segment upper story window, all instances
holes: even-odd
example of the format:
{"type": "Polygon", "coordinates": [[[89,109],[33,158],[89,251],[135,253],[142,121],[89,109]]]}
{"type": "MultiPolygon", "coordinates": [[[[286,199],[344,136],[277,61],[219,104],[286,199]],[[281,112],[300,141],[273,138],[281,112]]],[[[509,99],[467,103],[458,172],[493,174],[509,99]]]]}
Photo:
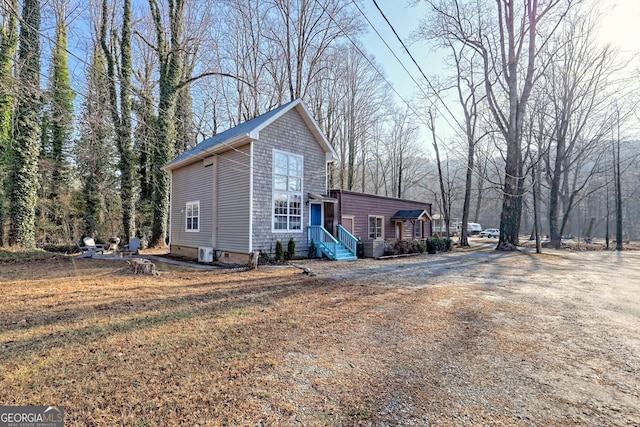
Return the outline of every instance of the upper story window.
{"type": "Polygon", "coordinates": [[[273,231],[302,231],[302,226],[303,157],[299,155],[273,150],[273,231]]]}
{"type": "Polygon", "coordinates": [[[379,216],[369,216],[369,224],[368,231],[369,239],[374,239],[383,238],[384,233],[383,226],[384,218],[379,216]]]}
{"type": "Polygon", "coordinates": [[[198,201],[186,202],[186,225],[185,229],[189,232],[199,232],[199,214],[200,210],[199,208],[200,202],[198,201]]]}

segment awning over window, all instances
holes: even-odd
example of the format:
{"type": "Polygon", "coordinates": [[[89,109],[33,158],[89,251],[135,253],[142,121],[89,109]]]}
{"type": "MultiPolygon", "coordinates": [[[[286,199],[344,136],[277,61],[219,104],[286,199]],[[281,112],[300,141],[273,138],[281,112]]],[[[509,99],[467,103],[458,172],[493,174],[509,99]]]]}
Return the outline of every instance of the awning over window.
{"type": "Polygon", "coordinates": [[[392,216],[391,221],[415,220],[426,221],[432,220],[430,214],[425,210],[399,210],[392,216]]]}
{"type": "Polygon", "coordinates": [[[335,198],[331,197],[327,195],[322,195],[314,193],[308,193],[309,199],[323,202],[336,203],[339,201],[335,198]]]}

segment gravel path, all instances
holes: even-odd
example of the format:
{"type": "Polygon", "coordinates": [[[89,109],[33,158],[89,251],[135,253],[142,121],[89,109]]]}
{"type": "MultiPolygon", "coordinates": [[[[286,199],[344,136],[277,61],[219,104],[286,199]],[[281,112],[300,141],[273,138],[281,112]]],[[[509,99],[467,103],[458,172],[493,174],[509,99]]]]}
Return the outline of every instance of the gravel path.
{"type": "Polygon", "coordinates": [[[543,254],[497,252],[488,246],[476,250],[385,260],[364,260],[348,263],[308,261],[303,264],[318,277],[381,291],[379,300],[369,308],[361,310],[348,329],[354,332],[337,337],[344,349],[342,354],[315,354],[313,358],[335,362],[344,359],[358,370],[348,375],[376,391],[370,405],[377,425],[543,425],[640,426],[640,251],[596,252],[547,251],[543,254]],[[358,352],[362,347],[376,350],[358,352]]]}

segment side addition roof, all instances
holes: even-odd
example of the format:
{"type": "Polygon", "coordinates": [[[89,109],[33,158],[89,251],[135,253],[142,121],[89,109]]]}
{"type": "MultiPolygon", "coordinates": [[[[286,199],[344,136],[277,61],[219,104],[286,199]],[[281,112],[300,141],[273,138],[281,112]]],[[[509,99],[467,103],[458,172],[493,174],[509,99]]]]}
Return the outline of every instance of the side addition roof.
{"type": "Polygon", "coordinates": [[[427,221],[431,220],[431,217],[427,211],[418,209],[419,210],[399,210],[393,215],[391,219],[392,221],[399,220],[418,220],[427,221]]]}
{"type": "Polygon", "coordinates": [[[251,140],[259,140],[259,132],[289,111],[295,108],[301,116],[318,142],[324,150],[328,162],[337,160],[337,154],[326,138],[308,109],[301,99],[297,99],[264,114],[202,141],[194,147],[186,151],[167,164],[164,169],[169,171],[217,153],[242,145],[251,140]]]}

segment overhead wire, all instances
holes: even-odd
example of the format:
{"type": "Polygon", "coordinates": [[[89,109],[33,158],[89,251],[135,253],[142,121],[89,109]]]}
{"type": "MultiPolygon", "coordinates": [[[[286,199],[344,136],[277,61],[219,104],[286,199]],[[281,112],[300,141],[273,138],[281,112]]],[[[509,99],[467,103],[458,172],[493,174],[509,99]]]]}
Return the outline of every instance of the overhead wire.
{"type": "Polygon", "coordinates": [[[317,3],[341,31],[359,53],[369,64],[372,68],[385,82],[398,97],[415,115],[421,121],[421,114],[403,97],[380,69],[375,65],[371,59],[360,47],[338,22],[332,14],[317,0],[314,1],[317,3]]]}
{"type": "MultiPolygon", "coordinates": [[[[457,126],[462,127],[457,119],[455,114],[451,111],[440,95],[439,91],[435,88],[431,81],[426,75],[398,33],[393,25],[381,9],[376,0],[373,0],[373,2],[379,12],[417,68],[436,98],[440,101],[457,126]]],[[[394,50],[385,39],[377,28],[360,7],[355,0],[352,0],[352,2],[380,39],[402,67],[410,78],[415,83],[417,88],[424,94],[426,98],[431,97],[426,92],[423,87],[415,78],[394,50]]],[[[440,114],[450,127],[454,127],[440,110],[436,103],[433,108],[440,114]]]]}

